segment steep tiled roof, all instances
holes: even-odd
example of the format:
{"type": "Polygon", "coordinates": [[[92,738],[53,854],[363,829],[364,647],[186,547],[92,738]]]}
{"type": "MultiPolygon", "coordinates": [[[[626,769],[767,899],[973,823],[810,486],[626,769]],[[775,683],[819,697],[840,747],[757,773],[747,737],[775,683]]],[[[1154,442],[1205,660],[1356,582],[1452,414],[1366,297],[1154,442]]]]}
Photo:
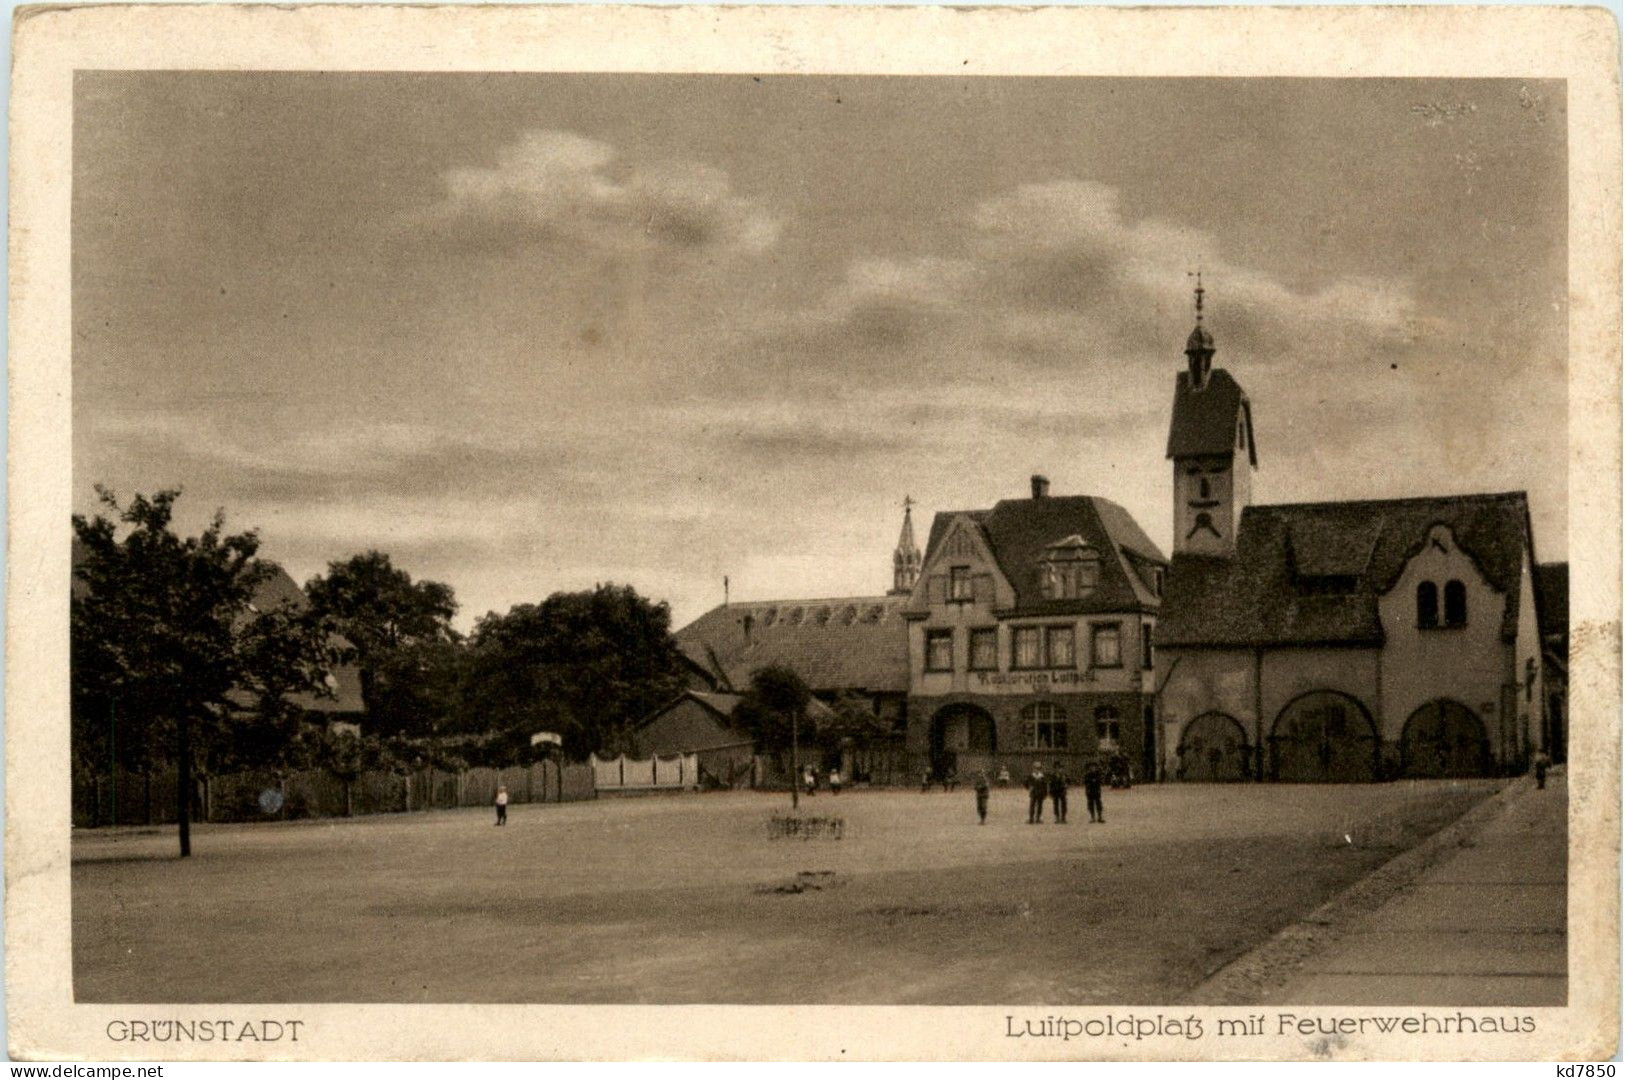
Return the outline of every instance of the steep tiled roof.
{"type": "Polygon", "coordinates": [[[1159,604],[1159,600],[1132,562],[1164,565],[1168,560],[1123,507],[1096,496],[1047,496],[1037,499],[1002,500],[990,510],[939,513],[933,521],[926,557],[929,563],[952,521],[963,515],[976,523],[1003,573],[1016,592],[1016,612],[1033,614],[1114,610],[1159,604]],[[1075,534],[1103,556],[1100,584],[1085,599],[1055,600],[1044,598],[1039,590],[1040,565],[1048,547],[1075,534]]]}
{"type": "Polygon", "coordinates": [[[1256,448],[1253,444],[1250,406],[1241,388],[1225,369],[1213,368],[1202,390],[1192,390],[1188,372],[1178,372],[1167,449],[1167,457],[1181,457],[1189,455],[1220,455],[1232,452],[1235,448],[1238,414],[1245,410],[1248,415],[1248,450],[1251,463],[1256,465],[1256,448]]]}
{"type": "Polygon", "coordinates": [[[862,690],[872,692],[907,691],[909,682],[907,631],[900,614],[907,596],[875,596],[831,599],[796,599],[730,603],[715,608],[675,633],[676,645],[690,655],[715,656],[734,689],[744,689],[756,669],[772,664],[784,664],[796,670],[814,691],[862,690]]]}
{"type": "Polygon", "coordinates": [[[1529,540],[1527,499],[1523,492],[1410,499],[1248,507],[1243,510],[1234,559],[1179,554],[1173,559],[1155,637],[1159,645],[1250,645],[1322,643],[1375,644],[1383,641],[1376,600],[1391,588],[1433,524],[1446,524],[1489,581],[1507,596],[1501,631],[1506,638],[1516,634],[1521,568],[1529,540]],[[1340,579],[1332,590],[1305,588],[1306,579],[1340,579]]]}

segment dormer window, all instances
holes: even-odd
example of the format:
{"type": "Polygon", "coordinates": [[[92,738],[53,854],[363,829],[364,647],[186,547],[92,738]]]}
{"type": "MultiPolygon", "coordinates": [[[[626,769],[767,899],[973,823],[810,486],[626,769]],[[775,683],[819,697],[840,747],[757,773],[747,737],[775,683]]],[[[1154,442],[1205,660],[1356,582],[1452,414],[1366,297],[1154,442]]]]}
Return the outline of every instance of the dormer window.
{"type": "Polygon", "coordinates": [[[969,566],[954,566],[950,568],[949,583],[949,600],[959,602],[969,601],[973,599],[973,586],[969,566]]]}
{"type": "Polygon", "coordinates": [[[1097,552],[1079,536],[1073,535],[1048,547],[1040,563],[1039,572],[1040,593],[1046,599],[1075,599],[1086,596],[1099,585],[1100,558],[1097,552]]]}

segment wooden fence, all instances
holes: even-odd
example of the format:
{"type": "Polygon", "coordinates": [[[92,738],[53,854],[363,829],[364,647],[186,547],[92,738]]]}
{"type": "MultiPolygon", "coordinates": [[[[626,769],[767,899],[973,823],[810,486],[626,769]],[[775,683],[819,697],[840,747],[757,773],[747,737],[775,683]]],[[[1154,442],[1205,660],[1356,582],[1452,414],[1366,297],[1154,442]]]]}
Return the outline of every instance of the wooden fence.
{"type": "MultiPolygon", "coordinates": [[[[546,763],[504,769],[476,768],[458,772],[420,770],[407,773],[367,772],[349,781],[323,770],[247,772],[197,778],[192,814],[197,821],[233,822],[343,816],[491,805],[498,785],[507,786],[510,804],[577,801],[596,797],[590,765],[546,763]]],[[[171,770],[140,774],[80,776],[73,781],[73,826],[86,827],[169,824],[176,821],[175,771],[171,770]]]]}

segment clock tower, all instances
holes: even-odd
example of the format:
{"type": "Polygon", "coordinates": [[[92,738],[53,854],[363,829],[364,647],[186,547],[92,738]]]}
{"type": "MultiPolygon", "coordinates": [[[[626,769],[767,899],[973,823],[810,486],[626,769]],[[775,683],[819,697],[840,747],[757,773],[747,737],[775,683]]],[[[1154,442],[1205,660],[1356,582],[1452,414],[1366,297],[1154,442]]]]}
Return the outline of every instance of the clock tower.
{"type": "Polygon", "coordinates": [[[1237,382],[1222,368],[1213,368],[1214,337],[1203,323],[1204,290],[1198,273],[1195,294],[1196,325],[1186,342],[1186,370],[1177,374],[1167,453],[1173,465],[1174,526],[1173,553],[1227,557],[1235,553],[1235,535],[1242,509],[1250,503],[1252,474],[1257,464],[1249,400],[1237,382]]]}

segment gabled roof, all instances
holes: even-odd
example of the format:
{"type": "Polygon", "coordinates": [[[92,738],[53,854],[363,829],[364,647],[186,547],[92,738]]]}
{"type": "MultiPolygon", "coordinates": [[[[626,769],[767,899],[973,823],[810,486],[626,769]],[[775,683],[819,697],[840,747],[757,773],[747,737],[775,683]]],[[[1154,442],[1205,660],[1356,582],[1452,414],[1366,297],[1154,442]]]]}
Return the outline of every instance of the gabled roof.
{"type": "Polygon", "coordinates": [[[929,565],[953,520],[968,517],[980,531],[1000,569],[1016,593],[1015,614],[1067,613],[1153,607],[1161,603],[1132,562],[1167,565],[1167,559],[1122,506],[1099,496],[1046,496],[1036,499],[1001,500],[990,510],[937,513],[928,542],[926,560],[929,565]],[[1040,593],[1040,566],[1051,545],[1076,537],[1103,556],[1100,584],[1085,598],[1066,600],[1047,599],[1040,593]]]}
{"type": "Polygon", "coordinates": [[[909,684],[907,633],[901,612],[908,596],[873,596],[829,599],[796,599],[730,603],[716,607],[674,634],[678,647],[689,655],[714,656],[733,688],[744,689],[755,669],[781,663],[796,670],[814,691],[907,691],[909,684]]]}
{"type": "Polygon", "coordinates": [[[1507,597],[1501,625],[1503,639],[1516,637],[1522,565],[1530,544],[1527,499],[1523,492],[1426,498],[1247,507],[1242,511],[1235,558],[1176,554],[1171,566],[1155,639],[1159,645],[1379,644],[1384,640],[1376,601],[1392,587],[1434,524],[1446,525],[1489,582],[1507,597]],[[1325,576],[1352,579],[1348,593],[1328,595],[1300,588],[1303,579],[1325,576]]]}
{"type": "Polygon", "coordinates": [[[1224,368],[1213,368],[1201,390],[1192,390],[1188,371],[1177,372],[1175,392],[1166,456],[1170,458],[1189,456],[1230,454],[1235,450],[1238,415],[1245,413],[1249,460],[1255,467],[1257,463],[1249,404],[1244,392],[1224,368]]]}

